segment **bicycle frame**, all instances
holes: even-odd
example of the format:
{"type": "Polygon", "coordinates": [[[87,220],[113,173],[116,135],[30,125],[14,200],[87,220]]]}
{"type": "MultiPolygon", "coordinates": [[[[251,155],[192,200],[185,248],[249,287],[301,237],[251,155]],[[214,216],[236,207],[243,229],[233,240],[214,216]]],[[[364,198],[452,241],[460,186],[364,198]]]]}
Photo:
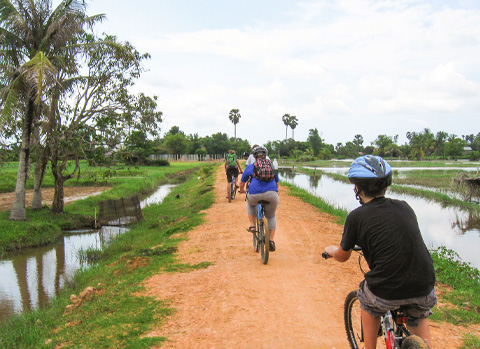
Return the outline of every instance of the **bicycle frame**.
{"type": "Polygon", "coordinates": [[[231,181],[229,189],[228,196],[229,203],[235,198],[236,194],[235,180],[235,176],[233,174],[231,177],[231,181]]]}
{"type": "Polygon", "coordinates": [[[262,263],[267,265],[269,256],[269,232],[267,228],[266,230],[264,219],[265,206],[266,202],[260,201],[257,205],[257,232],[256,236],[258,240],[258,246],[260,250],[261,254],[262,263]]]}
{"type": "MultiPolygon", "coordinates": [[[[381,317],[381,325],[378,334],[379,337],[383,335],[386,347],[387,349],[414,348],[426,348],[426,343],[420,337],[412,336],[406,327],[407,319],[402,308],[395,310],[391,310],[381,317]],[[402,343],[406,343],[406,338],[409,338],[408,345],[404,346],[402,343]]],[[[346,298],[344,308],[344,313],[345,327],[350,345],[354,349],[362,347],[359,344],[364,342],[363,327],[359,310],[360,308],[356,290],[349,293],[346,298]],[[352,315],[353,311],[357,314],[352,315]]],[[[354,250],[359,253],[359,267],[363,274],[366,274],[361,264],[363,257],[360,247],[355,247],[354,250]]],[[[326,259],[330,257],[325,251],[321,256],[326,259]]]]}

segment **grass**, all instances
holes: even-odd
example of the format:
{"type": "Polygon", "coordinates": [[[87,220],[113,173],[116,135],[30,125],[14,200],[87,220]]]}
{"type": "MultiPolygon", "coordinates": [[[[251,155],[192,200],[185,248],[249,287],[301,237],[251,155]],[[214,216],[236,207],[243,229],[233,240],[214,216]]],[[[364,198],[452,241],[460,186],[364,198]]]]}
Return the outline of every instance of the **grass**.
{"type": "Polygon", "coordinates": [[[447,305],[437,308],[432,319],[446,321],[457,324],[467,325],[471,323],[480,324],[480,271],[461,260],[457,253],[442,246],[436,250],[432,251],[432,256],[435,265],[437,281],[442,284],[448,285],[448,287],[442,288],[442,299],[447,302],[447,305]]]}
{"type": "Polygon", "coordinates": [[[154,345],[160,345],[166,338],[145,336],[175,310],[167,304],[151,297],[139,295],[144,289],[142,284],[147,278],[160,272],[182,272],[206,267],[211,264],[205,262],[195,265],[179,264],[173,255],[179,242],[185,238],[185,233],[204,221],[204,210],[214,202],[213,186],[215,175],[212,166],[208,166],[191,173],[186,181],[174,188],[161,205],[150,205],[144,209],[144,220],[132,226],[130,230],[119,236],[101,251],[83,251],[86,257],[93,256],[98,261],[89,267],[78,271],[65,289],[48,307],[12,317],[0,325],[0,347],[5,348],[105,348],[109,347],[148,348],[154,345]],[[77,295],[88,286],[93,286],[96,290],[92,298],[68,312],[65,307],[70,303],[69,295],[73,293],[77,295]]]}

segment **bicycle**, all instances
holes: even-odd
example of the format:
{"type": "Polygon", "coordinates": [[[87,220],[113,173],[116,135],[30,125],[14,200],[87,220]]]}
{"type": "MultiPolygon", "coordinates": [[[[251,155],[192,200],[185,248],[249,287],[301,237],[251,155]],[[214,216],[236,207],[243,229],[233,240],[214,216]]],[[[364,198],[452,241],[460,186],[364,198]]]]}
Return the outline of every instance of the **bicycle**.
{"type": "MultiPolygon", "coordinates": [[[[425,341],[420,337],[415,335],[410,334],[406,326],[407,318],[404,313],[404,309],[400,308],[396,310],[391,310],[381,317],[381,325],[378,333],[378,337],[383,336],[385,343],[387,349],[427,349],[429,348],[425,341]]],[[[360,349],[360,343],[364,343],[363,331],[363,327],[361,319],[361,314],[360,303],[357,296],[357,290],[353,290],[346,296],[344,307],[344,321],[347,338],[352,349],[360,349]]],[[[363,274],[366,274],[361,264],[363,256],[361,248],[357,246],[353,250],[359,254],[359,267],[363,274]]],[[[323,252],[322,256],[325,260],[331,257],[327,252],[323,252]]]]}
{"type": "Polygon", "coordinates": [[[235,176],[233,175],[232,174],[230,186],[228,188],[228,198],[229,204],[235,197],[237,192],[237,188],[235,184],[235,176]]]}
{"type": "Polygon", "coordinates": [[[257,205],[257,214],[255,232],[253,232],[253,244],[255,253],[261,251],[261,259],[263,264],[267,264],[269,257],[269,240],[270,236],[267,223],[264,218],[265,216],[265,207],[269,202],[261,199],[257,205]]]}

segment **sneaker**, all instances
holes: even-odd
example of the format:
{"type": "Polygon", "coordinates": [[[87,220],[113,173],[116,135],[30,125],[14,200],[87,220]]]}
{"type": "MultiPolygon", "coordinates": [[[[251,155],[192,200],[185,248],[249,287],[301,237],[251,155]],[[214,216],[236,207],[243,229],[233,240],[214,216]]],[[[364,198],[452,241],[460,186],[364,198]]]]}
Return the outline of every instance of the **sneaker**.
{"type": "Polygon", "coordinates": [[[270,252],[274,252],[275,250],[275,242],[273,241],[269,241],[269,250],[270,252]]]}

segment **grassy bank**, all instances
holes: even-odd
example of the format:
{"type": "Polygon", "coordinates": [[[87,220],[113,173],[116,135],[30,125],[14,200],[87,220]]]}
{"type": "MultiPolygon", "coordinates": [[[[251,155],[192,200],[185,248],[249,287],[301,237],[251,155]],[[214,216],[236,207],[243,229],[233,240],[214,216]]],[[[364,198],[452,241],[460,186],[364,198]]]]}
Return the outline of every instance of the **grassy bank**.
{"type": "MultiPolygon", "coordinates": [[[[469,264],[462,261],[456,252],[443,247],[431,251],[436,272],[437,286],[436,286],[439,298],[439,304],[433,310],[432,320],[439,322],[444,321],[467,328],[469,324],[480,324],[480,272],[469,264]]],[[[289,184],[281,184],[289,187],[289,194],[293,195],[314,206],[337,217],[339,224],[344,224],[348,211],[337,208],[304,190],[289,184]]],[[[480,348],[480,338],[467,334],[463,338],[465,345],[461,348],[480,348]]]]}
{"type": "MultiPolygon", "coordinates": [[[[182,182],[188,173],[201,167],[209,165],[205,163],[173,163],[169,166],[161,167],[143,167],[131,168],[127,167],[109,168],[89,168],[87,175],[66,182],[70,186],[108,186],[112,188],[99,195],[90,197],[65,206],[65,212],[61,214],[52,213],[48,208],[37,210],[26,209],[27,221],[20,222],[8,220],[9,212],[0,212],[0,223],[2,227],[0,234],[0,257],[6,252],[48,244],[57,240],[64,230],[75,229],[83,227],[93,227],[96,213],[99,209],[99,201],[127,197],[136,194],[142,196],[155,190],[159,185],[169,182],[182,182]],[[106,171],[109,175],[105,176],[106,171]]],[[[15,179],[7,176],[1,180],[6,188],[14,185],[15,179]]]]}
{"type": "Polygon", "coordinates": [[[0,325],[0,348],[93,348],[110,347],[147,348],[161,343],[165,338],[144,336],[174,310],[166,304],[152,298],[137,295],[143,290],[141,284],[145,279],[160,272],[184,271],[206,267],[208,263],[196,265],[178,264],[173,255],[179,242],[185,237],[184,233],[203,222],[204,215],[201,211],[209,207],[214,201],[213,187],[215,175],[213,166],[206,166],[191,174],[166,197],[161,205],[152,205],[144,208],[144,220],[132,226],[130,230],[117,238],[103,250],[95,251],[87,251],[86,255],[95,255],[99,259],[97,263],[76,273],[74,278],[60,296],[56,298],[51,306],[25,314],[13,317],[0,325]],[[70,304],[69,294],[78,294],[88,286],[96,287],[92,299],[87,299],[79,306],[67,311],[66,306],[70,304]]]}

